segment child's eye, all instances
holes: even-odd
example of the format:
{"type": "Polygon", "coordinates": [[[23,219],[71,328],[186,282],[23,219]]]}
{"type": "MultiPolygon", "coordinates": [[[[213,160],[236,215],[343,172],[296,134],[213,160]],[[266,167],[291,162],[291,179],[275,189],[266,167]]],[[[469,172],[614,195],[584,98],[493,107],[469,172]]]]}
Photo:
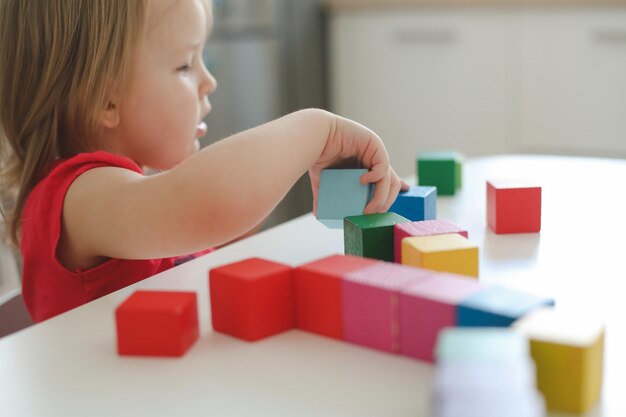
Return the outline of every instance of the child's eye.
{"type": "Polygon", "coordinates": [[[191,69],[191,64],[189,63],[187,63],[177,68],[177,71],[185,72],[191,69]]]}

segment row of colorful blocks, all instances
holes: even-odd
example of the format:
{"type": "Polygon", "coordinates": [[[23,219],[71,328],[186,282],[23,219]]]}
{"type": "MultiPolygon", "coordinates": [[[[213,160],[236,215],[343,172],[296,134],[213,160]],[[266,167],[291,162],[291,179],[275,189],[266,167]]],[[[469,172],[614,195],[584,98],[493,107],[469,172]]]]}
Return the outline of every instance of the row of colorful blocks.
{"type": "MultiPolygon", "coordinates": [[[[492,180],[487,182],[487,223],[491,230],[498,234],[511,233],[530,233],[539,232],[541,228],[541,186],[514,180],[492,180]]],[[[317,219],[330,227],[341,228],[345,217],[361,215],[373,192],[371,184],[362,185],[358,179],[368,171],[364,169],[331,169],[322,171],[317,210],[317,219]]],[[[431,220],[437,218],[436,204],[438,188],[429,186],[413,186],[408,191],[400,193],[389,211],[412,221],[431,220]]]]}
{"type": "Polygon", "coordinates": [[[439,333],[436,351],[436,365],[433,388],[433,399],[434,417],[496,416],[519,417],[541,417],[545,415],[545,406],[543,398],[536,388],[536,378],[535,365],[530,356],[528,339],[520,333],[507,328],[446,328],[439,333]]]}
{"type": "MultiPolygon", "coordinates": [[[[345,255],[333,255],[295,268],[263,259],[253,258],[212,269],[209,273],[212,320],[214,329],[245,340],[255,341],[295,327],[322,335],[389,352],[394,352],[432,362],[433,347],[439,329],[449,326],[507,326],[537,306],[554,304],[552,300],[523,293],[502,287],[481,285],[475,280],[460,276],[345,255]]],[[[147,336],[137,337],[138,332],[147,330],[140,312],[144,311],[146,294],[121,305],[117,312],[120,354],[140,353],[163,347],[150,344],[147,336]]],[[[182,309],[185,323],[192,324],[192,301],[186,295],[189,308],[182,309]]],[[[157,300],[154,305],[167,305],[168,295],[157,300]]]]}
{"type": "MultiPolygon", "coordinates": [[[[247,340],[256,340],[295,327],[325,336],[384,351],[397,353],[432,362],[433,347],[439,329],[449,326],[507,326],[532,309],[542,305],[553,305],[552,299],[534,296],[498,286],[486,286],[466,277],[346,255],[333,255],[300,266],[292,270],[286,266],[258,259],[252,259],[210,270],[210,280],[213,324],[215,329],[247,340]],[[250,299],[239,296],[254,278],[258,283],[265,278],[268,282],[265,308],[250,312],[250,299]],[[259,326],[245,328],[254,319],[259,326]],[[283,281],[268,276],[280,273],[283,281]],[[275,294],[287,294],[281,301],[275,294]],[[265,323],[260,323],[261,316],[267,317],[265,323]],[[281,323],[271,330],[266,327],[281,323]],[[292,287],[293,299],[288,297],[292,287]],[[290,311],[295,312],[290,320],[290,311]]],[[[259,283],[255,288],[258,297],[262,288],[259,283]]]]}

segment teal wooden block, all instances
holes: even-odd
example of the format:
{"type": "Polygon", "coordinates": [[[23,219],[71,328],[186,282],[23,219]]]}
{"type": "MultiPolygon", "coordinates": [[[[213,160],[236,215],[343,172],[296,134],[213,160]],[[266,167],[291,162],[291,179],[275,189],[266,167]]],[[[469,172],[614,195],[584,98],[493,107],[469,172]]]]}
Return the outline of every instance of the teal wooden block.
{"type": "Polygon", "coordinates": [[[422,186],[433,186],[437,187],[437,195],[453,195],[461,188],[462,172],[462,162],[463,158],[460,153],[453,151],[432,151],[430,152],[422,152],[418,154],[417,161],[417,168],[418,184],[422,186]]]}
{"type": "Polygon", "coordinates": [[[400,223],[409,222],[409,220],[395,213],[388,212],[365,215],[351,216],[344,218],[344,250],[346,255],[352,255],[382,260],[389,262],[393,262],[394,256],[394,225],[400,223]]]}
{"type": "Polygon", "coordinates": [[[489,362],[498,361],[525,361],[529,355],[529,343],[527,338],[521,333],[508,328],[471,328],[449,327],[440,332],[437,340],[436,351],[436,362],[453,361],[485,361],[489,362]]]}
{"type": "Polygon", "coordinates": [[[343,225],[343,219],[348,216],[361,215],[365,207],[372,197],[373,185],[369,184],[364,185],[360,183],[360,177],[369,171],[366,169],[326,169],[321,172],[320,184],[317,203],[317,219],[328,227],[333,228],[341,228],[343,225]]]}

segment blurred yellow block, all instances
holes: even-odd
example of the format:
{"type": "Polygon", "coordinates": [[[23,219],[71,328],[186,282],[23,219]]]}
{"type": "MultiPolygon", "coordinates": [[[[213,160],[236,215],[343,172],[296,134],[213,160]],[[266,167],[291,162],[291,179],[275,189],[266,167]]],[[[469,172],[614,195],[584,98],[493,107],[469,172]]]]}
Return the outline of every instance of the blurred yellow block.
{"type": "Polygon", "coordinates": [[[402,264],[430,269],[439,271],[455,273],[474,277],[478,277],[479,271],[478,246],[472,243],[464,237],[458,234],[449,234],[426,236],[408,237],[403,239],[401,244],[402,258],[402,264]]]}
{"type": "Polygon", "coordinates": [[[535,362],[537,373],[537,386],[544,396],[547,408],[556,411],[579,413],[586,413],[597,403],[601,390],[603,370],[604,342],[604,327],[600,322],[578,312],[563,312],[556,309],[547,308],[537,310],[517,321],[513,326],[529,338],[531,355],[535,362]]]}

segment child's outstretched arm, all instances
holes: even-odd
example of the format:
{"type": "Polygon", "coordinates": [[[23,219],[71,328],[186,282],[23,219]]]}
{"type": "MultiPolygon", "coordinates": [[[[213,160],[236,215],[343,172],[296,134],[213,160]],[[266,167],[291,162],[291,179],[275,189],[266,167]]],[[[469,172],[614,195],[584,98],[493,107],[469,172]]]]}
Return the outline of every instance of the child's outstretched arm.
{"type": "Polygon", "coordinates": [[[368,213],[388,210],[399,190],[408,186],[400,181],[389,165],[388,155],[381,140],[371,131],[356,123],[321,110],[309,109],[296,112],[260,126],[237,134],[205,148],[167,172],[148,177],[120,168],[99,168],[88,171],[75,180],[66,194],[63,215],[63,230],[58,253],[66,266],[86,268],[95,264],[104,257],[135,259],[168,257],[192,252],[227,242],[250,230],[267,216],[299,178],[310,168],[314,198],[318,191],[320,170],[356,156],[361,165],[372,170],[362,177],[362,182],[376,182],[375,196],[365,209],[368,213]]]}

